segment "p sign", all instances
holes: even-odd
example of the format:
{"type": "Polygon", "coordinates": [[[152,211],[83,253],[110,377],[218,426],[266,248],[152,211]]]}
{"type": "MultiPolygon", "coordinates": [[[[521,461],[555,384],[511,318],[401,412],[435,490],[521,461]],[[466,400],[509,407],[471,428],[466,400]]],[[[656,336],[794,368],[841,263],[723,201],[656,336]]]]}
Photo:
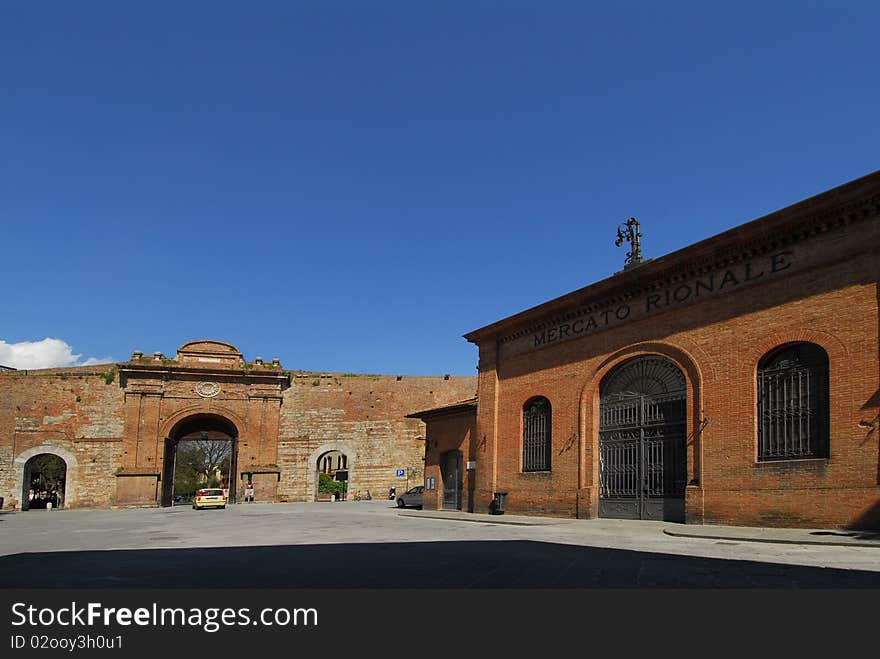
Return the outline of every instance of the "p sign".
{"type": "Polygon", "coordinates": [[[399,477],[404,477],[405,475],[405,469],[397,469],[396,472],[396,476],[399,477]]]}

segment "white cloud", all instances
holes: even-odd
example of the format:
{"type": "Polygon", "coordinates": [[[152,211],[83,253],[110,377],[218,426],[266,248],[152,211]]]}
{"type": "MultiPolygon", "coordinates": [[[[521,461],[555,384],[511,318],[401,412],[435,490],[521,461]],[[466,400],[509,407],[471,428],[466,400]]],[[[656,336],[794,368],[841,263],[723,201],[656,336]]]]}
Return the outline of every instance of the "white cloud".
{"type": "Polygon", "coordinates": [[[74,354],[71,346],[62,340],[54,338],[46,338],[41,341],[10,343],[0,340],[0,365],[9,366],[19,369],[31,369],[48,368],[62,366],[78,366],[111,363],[115,360],[109,357],[103,358],[90,357],[81,362],[82,354],[74,354]]]}

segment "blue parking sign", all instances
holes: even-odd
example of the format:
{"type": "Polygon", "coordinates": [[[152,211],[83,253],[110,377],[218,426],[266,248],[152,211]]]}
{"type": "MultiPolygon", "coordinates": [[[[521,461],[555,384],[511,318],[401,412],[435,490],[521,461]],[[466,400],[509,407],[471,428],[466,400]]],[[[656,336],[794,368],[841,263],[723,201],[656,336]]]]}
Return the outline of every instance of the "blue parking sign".
{"type": "Polygon", "coordinates": [[[405,476],[405,469],[397,469],[396,475],[399,477],[401,477],[405,476]]]}

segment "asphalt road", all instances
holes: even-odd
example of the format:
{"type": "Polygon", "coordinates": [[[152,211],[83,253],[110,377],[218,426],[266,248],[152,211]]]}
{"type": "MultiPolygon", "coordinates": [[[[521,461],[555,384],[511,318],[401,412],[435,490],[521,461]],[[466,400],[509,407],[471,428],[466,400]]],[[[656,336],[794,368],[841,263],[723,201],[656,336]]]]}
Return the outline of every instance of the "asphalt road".
{"type": "Polygon", "coordinates": [[[614,520],[558,520],[527,526],[405,517],[388,501],[236,505],[223,510],[194,511],[189,508],[85,511],[36,511],[0,515],[0,587],[7,588],[144,588],[240,588],[642,588],[646,587],[731,588],[880,588],[880,549],[873,547],[807,546],[671,537],[662,532],[667,523],[614,520]]]}

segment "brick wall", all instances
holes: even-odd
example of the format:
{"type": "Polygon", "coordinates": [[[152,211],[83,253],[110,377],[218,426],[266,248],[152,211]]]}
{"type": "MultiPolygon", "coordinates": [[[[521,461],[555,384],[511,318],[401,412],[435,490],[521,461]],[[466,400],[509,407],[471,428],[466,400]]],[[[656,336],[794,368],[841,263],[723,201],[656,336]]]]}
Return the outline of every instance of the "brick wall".
{"type": "MultiPolygon", "coordinates": [[[[690,450],[689,479],[704,489],[702,519],[706,522],[808,526],[851,524],[880,502],[878,483],[878,443],[875,431],[859,427],[859,421],[876,417],[876,394],[878,390],[877,285],[853,283],[868,266],[869,256],[850,261],[846,267],[822,270],[763,290],[760,300],[768,305],[755,310],[754,299],[728,300],[626,327],[598,341],[549,349],[546,353],[499,366],[498,424],[488,430],[498,435],[497,483],[483,491],[485,507],[491,490],[509,490],[507,506],[511,512],[576,516],[579,484],[592,491],[598,481],[597,372],[608,373],[614,365],[638,354],[667,354],[688,374],[688,365],[699,374],[699,382],[688,376],[689,435],[696,431],[701,417],[711,421],[690,450]],[[757,463],[756,374],[758,361],[774,347],[793,340],[809,340],[822,346],[830,356],[830,459],[813,462],[757,463]],[[553,403],[552,469],[549,473],[527,474],[521,472],[521,411],[526,399],[543,394],[553,403]],[[785,303],[790,288],[802,286],[807,278],[819,275],[826,283],[839,282],[841,289],[785,303]],[[707,317],[729,313],[735,316],[720,323],[705,323],[707,317]],[[563,362],[546,368],[546,363],[563,362]]],[[[596,516],[597,495],[589,492],[594,505],[588,516],[596,516]]]]}
{"type": "Polygon", "coordinates": [[[340,450],[349,457],[350,493],[370,491],[371,496],[387,496],[390,487],[395,486],[398,491],[424,482],[424,441],[416,438],[425,434],[424,423],[404,417],[411,412],[454,402],[473,397],[477,378],[465,376],[423,376],[329,375],[301,374],[293,376],[290,388],[285,391],[281,412],[281,427],[279,443],[279,466],[283,469],[279,490],[282,501],[314,501],[316,489],[317,459],[327,451],[340,450]],[[408,476],[396,477],[396,469],[405,469],[408,476]]]}
{"type": "Polygon", "coordinates": [[[123,422],[122,395],[111,366],[4,372],[0,374],[0,496],[4,496],[4,508],[20,507],[22,494],[22,473],[26,459],[45,452],[57,453],[68,463],[66,504],[75,507],[94,507],[111,505],[115,489],[115,473],[119,465],[123,422]]]}
{"type": "Polygon", "coordinates": [[[444,486],[444,475],[442,469],[443,455],[451,451],[459,451],[461,458],[460,478],[461,482],[461,504],[462,510],[474,512],[473,489],[475,485],[473,478],[474,470],[467,470],[467,462],[475,460],[475,446],[473,441],[476,431],[476,407],[455,413],[426,417],[425,478],[431,477],[435,479],[436,486],[434,490],[424,490],[423,507],[428,510],[438,510],[443,508],[444,486]]]}

